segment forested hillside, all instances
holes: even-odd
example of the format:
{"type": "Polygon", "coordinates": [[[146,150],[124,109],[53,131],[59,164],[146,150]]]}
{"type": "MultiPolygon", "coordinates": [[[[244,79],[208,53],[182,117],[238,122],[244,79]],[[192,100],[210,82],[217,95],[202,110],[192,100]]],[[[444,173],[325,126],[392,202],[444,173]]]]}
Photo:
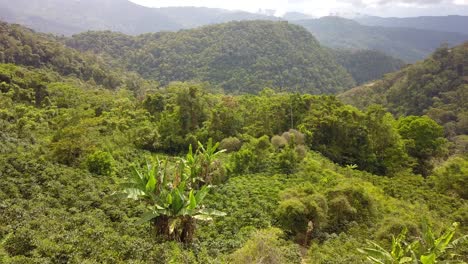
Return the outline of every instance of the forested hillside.
{"type": "Polygon", "coordinates": [[[107,30],[132,35],[165,31],[175,31],[183,29],[191,29],[203,26],[234,21],[266,20],[271,21],[286,20],[305,27],[319,40],[321,44],[331,48],[362,50],[376,50],[409,63],[425,58],[443,43],[447,43],[451,46],[460,44],[468,39],[468,34],[465,29],[466,17],[460,16],[427,17],[413,18],[395,18],[357,17],[356,21],[338,17],[324,17],[316,20],[305,14],[294,12],[286,13],[281,18],[261,14],[212,8],[194,7],[180,7],[152,8],[141,6],[127,0],[86,0],[72,1],[50,0],[0,0],[0,20],[20,24],[41,32],[70,36],[91,30],[96,31],[103,31],[107,30]]]}
{"type": "Polygon", "coordinates": [[[185,81],[190,80],[207,81],[216,87],[232,93],[247,92],[255,93],[266,87],[287,91],[315,93],[335,93],[352,87],[354,83],[352,78],[316,40],[311,34],[301,27],[282,22],[252,21],[254,22],[234,22],[171,33],[146,34],[137,37],[133,37],[107,32],[92,32],[80,34],[67,41],[68,46],[84,51],[91,51],[111,57],[117,61],[116,65],[123,65],[129,70],[135,71],[147,78],[154,79],[165,85],[172,81],[185,81]]]}
{"type": "MultiPolygon", "coordinates": [[[[398,72],[389,74],[381,80],[347,91],[338,97],[345,102],[350,103],[361,108],[367,107],[373,104],[381,104],[388,108],[391,112],[399,116],[406,115],[428,115],[445,127],[445,133],[450,137],[468,134],[468,43],[452,48],[444,47],[438,49],[430,58],[407,67],[398,72]]],[[[462,136],[464,143],[458,142],[458,147],[467,148],[466,136],[462,136]]]]}
{"type": "Polygon", "coordinates": [[[375,27],[362,25],[352,20],[338,17],[324,17],[319,19],[314,19],[295,21],[293,23],[303,26],[311,32],[323,45],[334,48],[353,49],[361,49],[376,50],[411,63],[423,59],[428,56],[437,48],[445,43],[451,46],[460,44],[468,40],[468,35],[462,34],[409,28],[383,27],[375,27]]]}
{"type": "MultiPolygon", "coordinates": [[[[108,32],[90,32],[68,39],[35,33],[20,26],[0,24],[0,263],[298,263],[408,263],[429,264],[468,261],[468,160],[466,148],[455,150],[448,123],[443,127],[425,114],[424,107],[436,107],[448,116],[466,112],[466,45],[438,50],[427,60],[405,68],[375,83],[382,84],[397,80],[388,87],[389,94],[374,94],[372,89],[361,94],[363,99],[374,103],[377,96],[384,98],[383,103],[398,114],[397,118],[380,105],[361,109],[345,104],[333,95],[315,95],[295,92],[334,92],[342,90],[352,78],[334,60],[333,54],[318,45],[315,39],[301,27],[271,22],[237,22],[176,33],[148,34],[134,37],[108,32]],[[391,91],[401,93],[402,104],[389,100],[391,91]],[[238,94],[224,93],[218,87],[236,87],[238,94]],[[289,63],[301,66],[296,72],[286,74],[289,63]],[[231,75],[230,83],[212,82],[231,75]],[[219,71],[196,71],[210,65],[219,71]],[[414,107],[405,103],[407,97],[414,98],[414,107]],[[87,52],[69,48],[63,42],[87,52]]],[[[458,129],[464,121],[454,123],[458,129]]]]}
{"type": "Polygon", "coordinates": [[[370,50],[347,50],[340,49],[331,51],[337,57],[337,62],[347,70],[358,84],[362,84],[368,81],[375,80],[382,78],[384,74],[398,71],[400,69],[405,65],[404,61],[392,57],[378,51],[370,50]]]}
{"type": "Polygon", "coordinates": [[[0,21],[0,63],[10,63],[38,68],[43,67],[51,69],[64,76],[70,76],[77,77],[84,81],[88,81],[92,84],[102,85],[107,88],[114,89],[122,85],[126,85],[131,89],[132,84],[141,85],[145,81],[136,74],[127,72],[117,67],[109,67],[108,61],[88,54],[84,54],[66,46],[59,41],[59,39],[53,36],[34,32],[21,26],[8,24],[0,21]]]}

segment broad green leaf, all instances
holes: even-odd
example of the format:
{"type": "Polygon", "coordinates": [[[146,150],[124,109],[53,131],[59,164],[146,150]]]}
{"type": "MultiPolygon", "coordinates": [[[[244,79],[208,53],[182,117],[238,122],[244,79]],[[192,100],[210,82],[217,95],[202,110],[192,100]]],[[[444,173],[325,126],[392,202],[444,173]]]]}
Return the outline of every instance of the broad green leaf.
{"type": "Polygon", "coordinates": [[[126,188],[128,189],[124,189],[124,193],[127,194],[127,198],[133,199],[136,200],[140,197],[145,195],[144,191],[141,190],[136,188],[126,188]]]}
{"type": "Polygon", "coordinates": [[[223,212],[213,209],[201,209],[199,212],[202,214],[206,215],[215,216],[226,216],[227,214],[223,212]]]}
{"type": "Polygon", "coordinates": [[[399,263],[403,264],[406,263],[410,263],[414,260],[410,257],[404,257],[400,259],[399,263]]]}
{"type": "Polygon", "coordinates": [[[449,246],[450,242],[455,234],[457,226],[457,223],[454,223],[442,236],[435,240],[434,245],[438,252],[434,252],[437,253],[443,253],[448,246],[449,246]]]}
{"type": "Polygon", "coordinates": [[[429,254],[431,255],[427,255],[421,256],[421,258],[420,259],[422,264],[434,264],[436,260],[436,254],[434,253],[429,254]]]}
{"type": "Polygon", "coordinates": [[[209,188],[205,185],[195,194],[195,196],[197,203],[197,204],[201,204],[204,199],[208,193],[209,192],[209,188]]]}
{"type": "Polygon", "coordinates": [[[173,203],[173,198],[171,193],[169,193],[166,198],[166,202],[169,206],[170,205],[173,203]]]}
{"type": "Polygon", "coordinates": [[[143,214],[139,220],[134,223],[137,225],[139,225],[149,221],[159,216],[159,214],[158,213],[154,211],[151,211],[144,214],[143,214]]]}
{"type": "Polygon", "coordinates": [[[189,196],[189,207],[187,207],[191,210],[194,210],[197,206],[197,202],[195,197],[193,193],[193,190],[191,190],[189,196]]]}
{"type": "Polygon", "coordinates": [[[208,215],[201,214],[199,215],[195,215],[192,217],[198,220],[205,221],[211,221],[213,220],[212,217],[211,217],[208,215]]]}
{"type": "Polygon", "coordinates": [[[146,191],[150,193],[150,192],[154,192],[156,185],[156,180],[154,171],[150,171],[148,177],[149,175],[148,183],[147,181],[146,187],[146,191]]]}

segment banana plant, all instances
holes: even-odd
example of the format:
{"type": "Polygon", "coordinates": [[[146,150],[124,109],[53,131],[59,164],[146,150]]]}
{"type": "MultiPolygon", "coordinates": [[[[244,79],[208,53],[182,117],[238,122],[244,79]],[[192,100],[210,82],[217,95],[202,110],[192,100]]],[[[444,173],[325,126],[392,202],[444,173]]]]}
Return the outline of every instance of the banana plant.
{"type": "MultiPolygon", "coordinates": [[[[442,258],[443,258],[447,250],[455,249],[459,245],[468,240],[468,234],[452,241],[459,223],[453,223],[440,237],[436,238],[426,221],[423,226],[423,234],[421,238],[411,243],[405,242],[407,231],[406,227],[397,237],[398,238],[392,237],[392,249],[390,253],[373,241],[366,241],[371,247],[357,250],[366,255],[368,260],[374,263],[383,264],[398,264],[403,263],[420,264],[435,264],[442,258]]],[[[456,258],[456,254],[452,254],[451,257],[456,258]]],[[[460,264],[465,262],[456,262],[460,264]]]]}
{"type": "Polygon", "coordinates": [[[406,237],[407,230],[405,227],[400,234],[396,238],[392,236],[392,250],[389,252],[375,242],[368,240],[367,243],[372,247],[362,249],[358,249],[359,252],[367,255],[367,259],[374,263],[383,264],[396,264],[413,263],[415,264],[419,262],[414,262],[412,258],[407,256],[409,252],[409,249],[404,241],[406,237]]]}
{"type": "Polygon", "coordinates": [[[151,222],[152,223],[157,236],[162,237],[167,240],[175,240],[187,243],[192,241],[195,228],[196,220],[207,221],[211,221],[213,216],[224,216],[224,213],[213,209],[208,209],[203,206],[203,201],[209,192],[209,185],[203,185],[197,190],[200,167],[200,159],[192,153],[191,147],[186,159],[179,158],[175,164],[171,164],[168,159],[162,160],[158,160],[153,164],[147,164],[146,168],[143,172],[133,167],[133,172],[126,183],[122,185],[123,190],[122,193],[124,197],[145,202],[147,206],[148,210],[137,223],[151,222]]]}
{"type": "Polygon", "coordinates": [[[189,168],[195,184],[201,185],[202,184],[211,184],[213,181],[213,173],[217,166],[216,167],[218,161],[217,156],[226,151],[226,149],[218,150],[219,142],[214,144],[211,138],[207,142],[206,148],[202,143],[198,142],[198,146],[197,151],[193,153],[191,144],[189,147],[189,151],[186,157],[187,167],[189,168]]]}

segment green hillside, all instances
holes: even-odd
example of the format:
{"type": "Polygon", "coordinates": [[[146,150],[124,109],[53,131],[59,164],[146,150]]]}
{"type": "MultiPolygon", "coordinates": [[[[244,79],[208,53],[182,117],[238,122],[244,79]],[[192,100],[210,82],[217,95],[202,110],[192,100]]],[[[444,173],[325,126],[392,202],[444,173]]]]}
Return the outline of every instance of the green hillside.
{"type": "MultiPolygon", "coordinates": [[[[25,68],[8,64],[1,64],[0,120],[2,127],[0,134],[0,263],[81,263],[86,262],[111,263],[243,263],[268,259],[268,263],[356,263],[364,261],[365,256],[356,249],[366,247],[365,240],[370,238],[390,250],[390,236],[398,234],[404,226],[408,228],[411,241],[424,234],[424,221],[431,223],[436,236],[454,221],[462,223],[455,238],[467,232],[466,182],[467,158],[454,158],[425,178],[406,171],[414,155],[401,147],[412,142],[410,134],[419,128],[395,129],[410,120],[397,121],[380,109],[363,112],[341,103],[333,97],[276,93],[267,89],[259,95],[232,96],[207,93],[201,84],[176,83],[165,89],[155,89],[139,100],[130,91],[122,89],[115,91],[89,86],[72,77],[64,78],[49,70],[25,68]],[[221,147],[230,151],[220,155],[214,163],[209,163],[212,187],[204,202],[205,207],[222,211],[227,215],[215,217],[213,222],[196,221],[194,240],[190,245],[168,240],[152,232],[149,224],[138,224],[140,217],[150,208],[139,202],[120,198],[121,183],[132,174],[132,165],[144,172],[144,164],[169,157],[169,162],[176,162],[186,156],[168,156],[169,153],[183,153],[196,139],[206,143],[209,137],[221,141],[221,147]],[[310,149],[318,150],[347,167],[342,167],[310,149]],[[356,169],[394,176],[376,176],[356,169]],[[36,89],[39,81],[44,90],[36,89]]],[[[455,258],[467,261],[466,245],[462,242],[449,252],[458,254],[455,258]]],[[[198,167],[192,167],[188,154],[185,165],[198,175],[198,167]]],[[[448,259],[448,255],[440,255],[438,259],[448,259]]],[[[441,140],[440,135],[428,140],[441,140]]],[[[420,122],[431,123],[421,117],[420,122]]]]}
{"type": "MultiPolygon", "coordinates": [[[[383,79],[348,91],[338,97],[345,102],[363,108],[373,104],[383,104],[388,110],[397,115],[428,115],[445,127],[445,133],[450,137],[468,134],[468,100],[468,44],[451,48],[440,48],[428,59],[406,67],[398,72],[386,75],[383,79]]],[[[467,148],[462,146],[460,141],[458,147],[467,148]]]]}
{"type": "Polygon", "coordinates": [[[341,49],[331,51],[335,54],[338,63],[344,67],[352,76],[359,85],[369,81],[379,79],[385,74],[397,71],[405,65],[404,61],[392,57],[378,51],[368,50],[345,50],[341,49]]]}
{"type": "Polygon", "coordinates": [[[255,94],[267,86],[282,91],[292,91],[314,93],[335,93],[352,87],[354,83],[353,79],[315,39],[311,34],[301,27],[282,22],[252,21],[254,22],[234,22],[171,33],[163,33],[149,34],[133,37],[107,32],[92,32],[80,34],[67,41],[68,46],[84,51],[93,51],[116,59],[118,65],[123,65],[129,70],[137,72],[146,78],[157,80],[164,85],[174,81],[185,81],[190,80],[207,81],[216,87],[232,93],[250,92],[255,94]]]}

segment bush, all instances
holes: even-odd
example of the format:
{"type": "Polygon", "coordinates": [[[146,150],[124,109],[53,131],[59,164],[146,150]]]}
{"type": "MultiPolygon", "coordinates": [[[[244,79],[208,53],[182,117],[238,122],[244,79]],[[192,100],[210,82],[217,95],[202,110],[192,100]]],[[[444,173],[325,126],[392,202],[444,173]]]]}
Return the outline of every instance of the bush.
{"type": "Polygon", "coordinates": [[[285,147],[288,143],[288,141],[282,136],[281,136],[276,135],[271,138],[271,144],[277,149],[285,147]]]}
{"type": "Polygon", "coordinates": [[[9,236],[5,241],[3,246],[6,252],[11,256],[20,256],[18,255],[29,256],[32,250],[36,248],[33,241],[33,234],[32,236],[31,231],[25,228],[16,231],[13,235],[9,236]]]}
{"type": "Polygon", "coordinates": [[[438,190],[444,193],[465,199],[468,199],[468,159],[466,158],[457,157],[450,160],[445,164],[441,167],[436,170],[434,174],[431,178],[435,183],[438,190]]]}
{"type": "Polygon", "coordinates": [[[348,226],[351,222],[366,223],[373,217],[375,213],[373,200],[367,195],[363,189],[354,186],[330,191],[327,195],[328,199],[329,213],[329,231],[339,233],[347,230],[348,226]]]}
{"type": "Polygon", "coordinates": [[[306,244],[310,239],[312,232],[316,232],[325,226],[326,226],[327,220],[328,207],[326,198],[322,195],[314,191],[312,185],[306,184],[305,186],[298,188],[291,188],[284,191],[280,194],[282,200],[279,204],[276,211],[276,215],[280,226],[289,233],[295,236],[297,241],[306,244]]]}
{"type": "Polygon", "coordinates": [[[244,246],[233,253],[230,257],[230,263],[237,264],[251,263],[268,264],[301,263],[299,248],[297,246],[287,242],[281,238],[282,233],[280,229],[273,228],[268,229],[255,232],[251,238],[246,242],[244,246]]]}
{"type": "Polygon", "coordinates": [[[86,163],[89,171],[92,173],[99,175],[105,176],[109,176],[113,174],[115,161],[110,153],[102,151],[97,151],[92,154],[88,156],[86,163]]]}
{"type": "Polygon", "coordinates": [[[242,143],[238,138],[234,137],[224,138],[220,143],[220,149],[226,149],[227,153],[237,151],[241,148],[242,144],[242,143]]]}

